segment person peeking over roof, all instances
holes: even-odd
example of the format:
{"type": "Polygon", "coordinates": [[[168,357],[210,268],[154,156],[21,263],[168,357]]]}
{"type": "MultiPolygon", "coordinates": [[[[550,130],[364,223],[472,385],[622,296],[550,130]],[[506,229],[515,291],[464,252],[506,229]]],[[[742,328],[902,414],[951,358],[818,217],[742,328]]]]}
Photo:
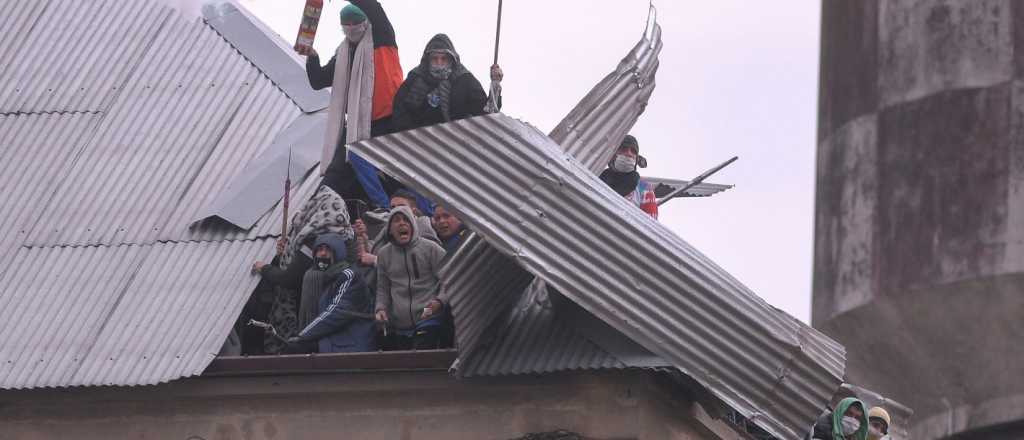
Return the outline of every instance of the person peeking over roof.
{"type": "Polygon", "coordinates": [[[848,397],[841,400],[833,411],[822,414],[815,424],[809,438],[813,440],[868,440],[868,420],[863,402],[853,397],[848,397]]]}
{"type": "MultiPolygon", "coordinates": [[[[480,83],[461,62],[460,57],[448,36],[444,34],[437,34],[428,43],[418,66],[411,71],[395,96],[394,103],[394,131],[403,131],[486,114],[485,106],[488,102],[488,97],[480,83]]],[[[503,76],[500,66],[494,65],[491,69],[492,79],[501,80],[503,76]]],[[[501,104],[499,96],[498,101],[499,110],[501,104]]]]}
{"type": "Polygon", "coordinates": [[[412,210],[406,206],[398,206],[392,210],[387,227],[387,244],[379,250],[377,262],[376,305],[376,318],[381,324],[393,329],[384,348],[393,350],[426,349],[440,348],[444,326],[447,318],[445,307],[446,302],[442,294],[439,272],[445,251],[438,243],[420,238],[419,225],[412,210]]]}
{"type": "Polygon", "coordinates": [[[646,168],[646,159],[639,155],[639,145],[637,139],[631,135],[627,135],[619,145],[607,168],[600,174],[599,178],[615,191],[654,218],[658,219],[658,207],[655,192],[655,186],[643,180],[638,173],[637,168],[646,168]]]}
{"type": "Polygon", "coordinates": [[[357,155],[347,153],[346,144],[393,132],[393,100],[403,80],[403,72],[400,62],[394,29],[378,0],[351,0],[340,12],[340,21],[345,38],[327,65],[321,67],[318,53],[314,49],[309,53],[305,64],[310,86],[317,90],[332,86],[327,125],[321,161],[321,173],[324,177],[324,182],[346,199],[360,199],[380,208],[388,208],[388,200],[376,168],[357,155]]]}

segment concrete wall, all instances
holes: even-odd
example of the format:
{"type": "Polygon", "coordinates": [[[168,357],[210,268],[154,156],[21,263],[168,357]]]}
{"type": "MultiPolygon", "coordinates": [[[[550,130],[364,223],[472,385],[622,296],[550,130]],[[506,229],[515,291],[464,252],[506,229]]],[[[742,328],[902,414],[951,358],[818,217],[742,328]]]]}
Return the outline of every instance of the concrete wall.
{"type": "Polygon", "coordinates": [[[198,440],[328,439],[512,439],[531,433],[564,429],[597,439],[702,439],[739,437],[723,424],[710,419],[699,406],[676,393],[648,373],[579,374],[501,379],[483,381],[451,379],[445,372],[388,372],[230,378],[204,378],[184,380],[167,385],[129,389],[103,389],[0,391],[0,439],[165,439],[198,440]]]}
{"type": "Polygon", "coordinates": [[[823,6],[819,119],[813,324],[846,345],[848,352],[848,381],[883,393],[914,408],[911,433],[918,439],[942,438],[958,432],[1024,418],[1024,405],[1002,407],[999,402],[1018,401],[1024,394],[1024,381],[1019,379],[1024,363],[1024,266],[1024,49],[1024,2],[1005,0],[825,0],[823,6]]]}

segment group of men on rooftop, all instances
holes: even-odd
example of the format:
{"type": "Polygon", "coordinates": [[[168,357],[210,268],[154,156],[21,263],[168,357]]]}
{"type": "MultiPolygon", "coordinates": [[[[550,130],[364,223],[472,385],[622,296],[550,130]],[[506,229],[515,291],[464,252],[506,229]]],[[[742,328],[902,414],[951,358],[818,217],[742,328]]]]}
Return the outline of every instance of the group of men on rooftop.
{"type": "MultiPolygon", "coordinates": [[[[454,213],[407,188],[347,149],[345,145],[372,137],[497,112],[501,104],[500,85],[503,74],[499,65],[491,66],[492,96],[487,95],[478,80],[463,66],[450,38],[440,33],[429,41],[418,64],[403,82],[394,29],[378,0],[350,0],[339,15],[345,39],[329,62],[323,67],[315,50],[306,54],[308,79],[314,89],[333,87],[321,166],[323,181],[315,194],[292,219],[287,235],[278,241],[278,255],[270,265],[257,260],[251,269],[278,290],[267,319],[277,332],[264,338],[264,353],[320,353],[446,348],[454,343],[454,325],[439,273],[443,259],[455,251],[469,230],[454,213]]],[[[636,168],[646,166],[635,137],[626,136],[601,177],[611,188],[656,218],[657,206],[652,186],[641,180],[636,168]]]]}

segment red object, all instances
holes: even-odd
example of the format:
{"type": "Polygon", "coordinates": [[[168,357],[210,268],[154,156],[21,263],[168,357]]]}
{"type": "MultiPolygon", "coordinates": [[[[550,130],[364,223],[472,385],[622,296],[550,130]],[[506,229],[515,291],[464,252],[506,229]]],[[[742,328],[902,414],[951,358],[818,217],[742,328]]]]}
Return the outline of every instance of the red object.
{"type": "Polygon", "coordinates": [[[657,200],[655,192],[652,189],[648,188],[644,191],[642,201],[640,205],[641,210],[645,212],[655,219],[659,218],[658,217],[658,207],[657,200]]]}
{"type": "Polygon", "coordinates": [[[303,17],[299,29],[294,49],[300,54],[307,55],[311,52],[315,38],[323,6],[323,0],[306,0],[303,17]]]}

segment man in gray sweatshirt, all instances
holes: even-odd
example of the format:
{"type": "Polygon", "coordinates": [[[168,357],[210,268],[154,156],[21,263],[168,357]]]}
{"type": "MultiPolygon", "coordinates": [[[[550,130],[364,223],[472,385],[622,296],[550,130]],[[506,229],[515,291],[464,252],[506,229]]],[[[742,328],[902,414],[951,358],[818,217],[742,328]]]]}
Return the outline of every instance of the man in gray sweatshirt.
{"type": "Polygon", "coordinates": [[[438,244],[422,238],[418,229],[422,227],[409,207],[399,206],[393,209],[387,225],[386,243],[377,253],[376,320],[392,329],[384,348],[393,350],[426,349],[439,349],[441,333],[446,319],[446,305],[438,273],[446,251],[438,244]]]}

